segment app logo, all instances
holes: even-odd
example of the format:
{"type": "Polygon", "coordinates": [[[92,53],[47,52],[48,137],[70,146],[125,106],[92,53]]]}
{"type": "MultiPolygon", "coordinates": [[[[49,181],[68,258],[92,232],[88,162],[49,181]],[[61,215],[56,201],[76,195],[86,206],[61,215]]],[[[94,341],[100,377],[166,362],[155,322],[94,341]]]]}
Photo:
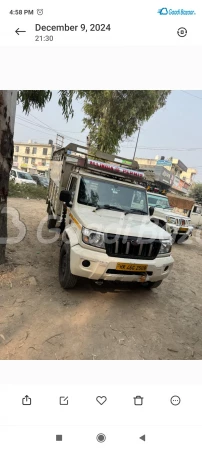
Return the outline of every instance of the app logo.
{"type": "Polygon", "coordinates": [[[196,15],[196,12],[193,10],[188,10],[177,8],[179,9],[175,9],[164,7],[159,9],[158,9],[157,13],[160,15],[179,16],[177,15],[186,16],[192,16],[196,15]]]}
{"type": "Polygon", "coordinates": [[[165,7],[160,9],[159,8],[158,13],[161,15],[168,15],[168,9],[165,7]]]}

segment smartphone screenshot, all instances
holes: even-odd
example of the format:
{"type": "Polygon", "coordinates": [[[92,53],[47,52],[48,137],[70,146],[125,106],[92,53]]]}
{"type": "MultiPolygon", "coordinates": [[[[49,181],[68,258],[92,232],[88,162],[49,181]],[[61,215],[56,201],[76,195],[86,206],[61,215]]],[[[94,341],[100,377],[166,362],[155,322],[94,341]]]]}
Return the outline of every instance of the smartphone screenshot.
{"type": "Polygon", "coordinates": [[[49,3],[45,0],[35,1],[8,1],[0,6],[0,52],[1,56],[0,93],[0,436],[0,446],[5,450],[20,449],[91,449],[130,450],[140,449],[157,450],[200,449],[202,445],[200,408],[202,400],[202,298],[201,264],[202,258],[202,143],[201,29],[202,7],[198,2],[124,1],[84,1],[49,3]]]}

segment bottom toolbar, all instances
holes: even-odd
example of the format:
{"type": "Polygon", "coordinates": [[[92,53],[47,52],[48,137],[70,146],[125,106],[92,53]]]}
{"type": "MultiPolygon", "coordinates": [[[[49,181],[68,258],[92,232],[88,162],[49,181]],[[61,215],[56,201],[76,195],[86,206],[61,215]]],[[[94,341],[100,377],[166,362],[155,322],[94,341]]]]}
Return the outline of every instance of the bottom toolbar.
{"type": "Polygon", "coordinates": [[[100,424],[95,427],[53,427],[0,427],[0,446],[5,450],[10,450],[17,447],[23,450],[32,450],[48,448],[49,450],[64,449],[78,450],[80,448],[88,450],[93,450],[103,445],[102,449],[119,450],[125,448],[128,450],[140,449],[163,450],[176,450],[180,448],[187,449],[193,448],[197,449],[202,447],[202,439],[200,427],[149,427],[142,428],[138,427],[108,427],[100,424]]]}

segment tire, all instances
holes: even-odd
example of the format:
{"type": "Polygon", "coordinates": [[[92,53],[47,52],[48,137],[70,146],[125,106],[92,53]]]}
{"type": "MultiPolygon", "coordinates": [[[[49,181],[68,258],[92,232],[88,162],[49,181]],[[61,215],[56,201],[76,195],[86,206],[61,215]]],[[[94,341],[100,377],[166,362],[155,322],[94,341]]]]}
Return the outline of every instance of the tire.
{"type": "Polygon", "coordinates": [[[176,238],[176,242],[178,245],[183,244],[187,239],[188,241],[189,236],[177,235],[176,238]]]}
{"type": "Polygon", "coordinates": [[[60,251],[59,268],[59,281],[61,286],[65,289],[69,289],[74,288],[77,282],[78,277],[72,274],[70,270],[70,245],[68,244],[63,244],[60,251]]]}
{"type": "Polygon", "coordinates": [[[57,220],[52,217],[53,216],[48,216],[48,218],[47,225],[48,229],[54,229],[56,225],[57,220]]]}
{"type": "Polygon", "coordinates": [[[143,286],[148,289],[151,289],[156,288],[160,286],[163,280],[160,280],[156,282],[147,282],[143,283],[143,286]]]}

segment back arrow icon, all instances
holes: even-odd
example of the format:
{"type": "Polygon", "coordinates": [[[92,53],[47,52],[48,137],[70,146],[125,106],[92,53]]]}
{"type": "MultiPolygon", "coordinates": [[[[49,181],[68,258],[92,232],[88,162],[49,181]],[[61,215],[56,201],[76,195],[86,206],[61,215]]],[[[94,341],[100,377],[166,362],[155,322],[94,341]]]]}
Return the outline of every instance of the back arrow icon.
{"type": "Polygon", "coordinates": [[[27,31],[19,30],[19,28],[14,32],[17,32],[15,33],[19,35],[19,33],[25,32],[27,31]]]}
{"type": "Polygon", "coordinates": [[[139,439],[143,440],[141,441],[146,441],[146,435],[141,436],[139,439]]]}

